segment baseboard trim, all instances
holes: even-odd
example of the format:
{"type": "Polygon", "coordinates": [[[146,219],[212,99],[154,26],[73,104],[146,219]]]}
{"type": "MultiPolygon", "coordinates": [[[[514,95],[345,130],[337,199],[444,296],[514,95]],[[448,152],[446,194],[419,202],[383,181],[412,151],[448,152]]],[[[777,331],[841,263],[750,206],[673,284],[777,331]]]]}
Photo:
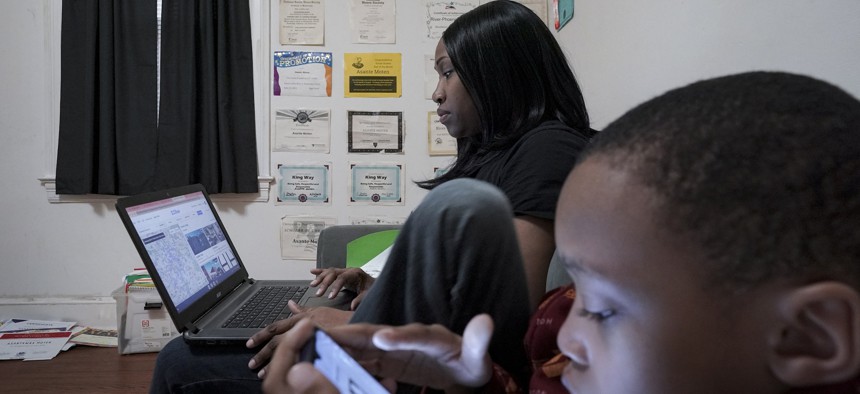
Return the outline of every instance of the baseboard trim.
{"type": "Polygon", "coordinates": [[[0,297],[0,319],[17,318],[63,321],[76,321],[79,325],[103,328],[116,328],[117,324],[116,313],[116,304],[114,298],[101,296],[90,296],[86,297],[0,297]]]}

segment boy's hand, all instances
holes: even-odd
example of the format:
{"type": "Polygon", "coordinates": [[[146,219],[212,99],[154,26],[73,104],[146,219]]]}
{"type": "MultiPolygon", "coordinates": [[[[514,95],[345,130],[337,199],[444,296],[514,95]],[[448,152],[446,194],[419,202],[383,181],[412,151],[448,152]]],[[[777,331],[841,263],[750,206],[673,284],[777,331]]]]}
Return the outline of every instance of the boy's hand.
{"type": "Polygon", "coordinates": [[[284,335],[282,343],[278,346],[264,375],[263,391],[267,393],[338,393],[337,389],[317,370],[309,362],[298,362],[299,355],[303,345],[312,337],[314,330],[314,324],[308,319],[303,319],[297,323],[289,333],[284,335]]]}
{"type": "MultiPolygon", "coordinates": [[[[331,327],[348,323],[354,312],[325,307],[301,307],[292,300],[287,304],[293,314],[289,318],[273,322],[252,336],[246,343],[246,347],[253,348],[265,344],[249,362],[249,369],[264,367],[269,361],[280,341],[281,334],[289,331],[300,321],[306,318],[315,324],[323,328],[331,327]]],[[[261,376],[266,372],[260,370],[261,376]]]]}
{"type": "Polygon", "coordinates": [[[493,329],[492,319],[484,313],[473,318],[467,326],[463,338],[440,325],[412,324],[398,327],[364,324],[351,324],[332,328],[327,331],[331,337],[343,347],[373,375],[406,383],[446,390],[454,389],[459,386],[472,387],[480,387],[490,379],[492,372],[492,363],[487,352],[493,329]]]}
{"type": "Polygon", "coordinates": [[[357,293],[356,298],[352,300],[351,309],[355,310],[363,298],[374,282],[375,279],[359,268],[315,268],[309,271],[317,277],[309,283],[310,287],[318,287],[316,295],[321,296],[329,289],[328,299],[334,298],[343,289],[351,290],[357,293]]]}

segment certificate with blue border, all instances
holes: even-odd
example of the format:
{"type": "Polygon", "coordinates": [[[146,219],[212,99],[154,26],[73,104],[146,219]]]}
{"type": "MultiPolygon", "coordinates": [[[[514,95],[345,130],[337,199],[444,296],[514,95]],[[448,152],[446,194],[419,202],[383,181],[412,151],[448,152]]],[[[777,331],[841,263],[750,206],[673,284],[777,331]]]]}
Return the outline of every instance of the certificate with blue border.
{"type": "Polygon", "coordinates": [[[279,180],[277,202],[289,204],[326,204],[330,203],[330,192],[331,188],[329,180],[330,170],[330,164],[324,164],[278,165],[279,180]]]}
{"type": "Polygon", "coordinates": [[[404,186],[402,180],[403,164],[363,164],[351,163],[350,186],[350,203],[365,203],[373,205],[402,205],[404,186]]]}

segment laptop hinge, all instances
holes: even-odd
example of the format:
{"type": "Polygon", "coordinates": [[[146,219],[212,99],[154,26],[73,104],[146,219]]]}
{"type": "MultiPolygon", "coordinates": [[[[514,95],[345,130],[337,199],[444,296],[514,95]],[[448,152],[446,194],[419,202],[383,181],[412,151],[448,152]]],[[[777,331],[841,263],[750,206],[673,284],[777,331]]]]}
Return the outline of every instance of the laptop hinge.
{"type": "Polygon", "coordinates": [[[188,332],[195,334],[199,332],[200,330],[197,326],[192,323],[190,323],[185,326],[185,331],[188,332]]]}

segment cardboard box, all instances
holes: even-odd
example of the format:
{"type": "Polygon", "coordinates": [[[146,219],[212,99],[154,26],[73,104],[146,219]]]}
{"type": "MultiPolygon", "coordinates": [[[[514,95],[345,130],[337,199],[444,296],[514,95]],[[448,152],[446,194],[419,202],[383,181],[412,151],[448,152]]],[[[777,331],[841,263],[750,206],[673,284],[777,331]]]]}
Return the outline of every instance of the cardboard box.
{"type": "Polygon", "coordinates": [[[123,354],[157,352],[172,339],[180,335],[176,329],[156,289],[152,288],[136,288],[130,287],[127,293],[124,287],[120,287],[111,294],[116,301],[117,317],[118,353],[123,354]]]}

